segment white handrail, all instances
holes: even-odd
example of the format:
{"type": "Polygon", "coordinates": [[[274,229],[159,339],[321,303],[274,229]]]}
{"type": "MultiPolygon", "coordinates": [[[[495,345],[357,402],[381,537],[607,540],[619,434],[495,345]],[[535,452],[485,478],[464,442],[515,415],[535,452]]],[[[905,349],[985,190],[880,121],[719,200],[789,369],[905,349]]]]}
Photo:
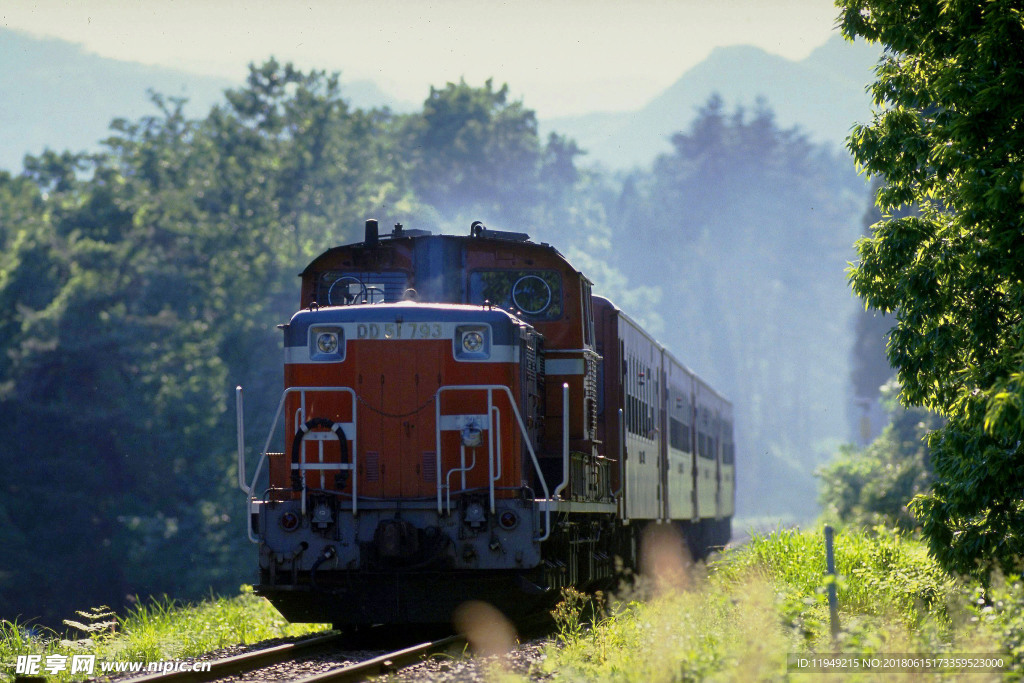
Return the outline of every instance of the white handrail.
{"type": "Polygon", "coordinates": [[[492,428],[494,424],[492,420],[493,398],[493,392],[487,391],[487,412],[488,458],[489,456],[488,472],[489,509],[492,514],[495,513],[495,481],[494,477],[495,461],[495,442],[492,428]]]}
{"type": "MultiPolygon", "coordinates": [[[[302,423],[306,421],[305,408],[305,396],[306,392],[313,393],[341,392],[348,393],[352,398],[352,421],[343,425],[352,427],[346,434],[352,442],[352,448],[350,456],[353,472],[353,487],[352,500],[353,514],[357,514],[358,478],[355,474],[358,455],[357,428],[357,397],[353,388],[337,386],[333,387],[303,386],[301,387],[290,387],[284,390],[280,400],[259,460],[251,480],[248,490],[250,505],[254,501],[253,494],[256,488],[259,477],[266,462],[271,442],[282,413],[288,395],[296,392],[300,393],[301,402],[300,413],[302,423]]],[[[249,538],[254,543],[258,542],[252,531],[251,524],[247,525],[249,538]]],[[[243,481],[245,475],[240,475],[243,481]]]]}
{"type": "Polygon", "coordinates": [[[245,478],[245,463],[244,422],[243,399],[243,389],[240,385],[236,387],[236,414],[237,436],[238,466],[237,478],[240,489],[247,494],[251,496],[251,488],[246,485],[245,478]]]}
{"type": "MultiPolygon", "coordinates": [[[[302,515],[306,514],[307,487],[304,473],[308,470],[320,471],[320,487],[325,489],[325,472],[329,470],[348,470],[353,472],[352,476],[353,490],[352,500],[353,504],[353,514],[357,514],[357,493],[356,458],[350,456],[349,463],[323,463],[324,451],[323,440],[318,438],[318,463],[311,464],[306,462],[305,450],[304,446],[306,437],[311,434],[305,430],[299,442],[299,454],[298,463],[291,463],[289,471],[296,470],[300,473],[302,489],[300,508],[302,515]]],[[[342,427],[342,434],[347,438],[343,423],[332,423],[330,435],[341,440],[333,430],[342,427]]]]}
{"type": "Polygon", "coordinates": [[[490,480],[489,492],[490,494],[490,510],[493,515],[496,511],[495,502],[495,482],[500,481],[502,474],[501,439],[501,416],[500,409],[496,406],[491,406],[491,412],[496,414],[490,418],[489,424],[494,426],[496,433],[495,441],[496,445],[494,456],[497,464],[496,471],[490,480]]]}
{"type": "Polygon", "coordinates": [[[472,448],[472,462],[467,468],[465,465],[465,447],[463,444],[460,448],[461,463],[462,467],[458,468],[453,468],[447,472],[445,486],[447,499],[446,503],[449,514],[451,510],[450,494],[451,490],[450,482],[450,478],[453,473],[461,472],[463,481],[462,488],[465,489],[465,473],[475,468],[476,462],[476,448],[472,448]]]}
{"type": "MultiPolygon", "coordinates": [[[[507,385],[449,385],[438,389],[435,395],[436,439],[437,505],[438,513],[442,514],[444,510],[442,489],[450,487],[441,484],[442,465],[441,438],[441,394],[446,391],[488,391],[488,421],[489,487],[491,511],[495,511],[495,483],[501,479],[501,412],[499,407],[493,405],[493,391],[501,391],[506,395],[519,428],[542,489],[544,500],[551,500],[551,495],[532,443],[511,391],[507,385]],[[496,437],[491,435],[492,425],[496,432],[496,437]]],[[[301,423],[305,423],[305,393],[345,392],[352,396],[352,421],[341,425],[353,427],[346,435],[352,442],[349,467],[353,472],[352,512],[357,514],[357,469],[358,447],[356,426],[357,422],[357,395],[351,387],[334,387],[290,387],[283,391],[259,460],[252,476],[250,485],[245,487],[244,452],[240,447],[240,460],[239,483],[249,496],[250,510],[258,480],[267,460],[270,444],[289,394],[300,393],[300,407],[297,413],[301,423]]],[[[545,506],[544,534],[534,538],[538,543],[547,540],[551,532],[551,506],[545,506]]],[[[568,403],[566,399],[563,413],[566,426],[563,435],[563,461],[567,460],[568,446],[568,403]]],[[[257,543],[250,523],[247,528],[250,541],[257,543]]],[[[474,463],[466,471],[475,466],[475,450],[473,456],[474,463]]],[[[241,390],[239,386],[238,398],[241,403],[241,390]]],[[[304,464],[304,455],[299,459],[304,464]]],[[[242,438],[240,421],[240,442],[242,438]]],[[[562,468],[567,472],[567,465],[562,468]]]]}
{"type": "MultiPolygon", "coordinates": [[[[441,394],[446,391],[487,391],[489,396],[489,406],[491,401],[490,394],[494,391],[502,391],[508,398],[513,414],[516,419],[542,488],[545,500],[550,498],[549,490],[527,430],[510,389],[505,385],[450,385],[439,388],[435,395],[436,459],[436,470],[438,474],[437,495],[437,508],[438,514],[443,514],[444,510],[442,491],[444,487],[441,483],[442,460],[441,443],[441,394]]],[[[533,539],[538,542],[544,542],[551,534],[550,506],[545,506],[545,533],[533,539]]],[[[489,453],[489,457],[493,459],[493,453],[489,453]]],[[[493,472],[489,472],[489,476],[493,476],[493,472]]]]}
{"type": "Polygon", "coordinates": [[[553,497],[558,497],[569,484],[570,474],[569,441],[569,387],[568,383],[563,383],[563,436],[562,440],[563,460],[563,477],[562,482],[558,485],[553,493],[553,497]]]}

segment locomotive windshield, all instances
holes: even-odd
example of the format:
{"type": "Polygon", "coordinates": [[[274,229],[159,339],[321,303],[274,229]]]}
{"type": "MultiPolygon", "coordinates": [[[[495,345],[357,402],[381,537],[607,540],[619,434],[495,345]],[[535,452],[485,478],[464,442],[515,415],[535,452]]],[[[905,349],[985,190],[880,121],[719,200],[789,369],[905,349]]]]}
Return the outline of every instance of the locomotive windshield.
{"type": "Polygon", "coordinates": [[[470,275],[470,303],[483,305],[487,300],[494,305],[505,309],[518,311],[528,318],[547,320],[559,318],[563,311],[561,274],[553,270],[477,270],[470,275]]]}
{"type": "Polygon", "coordinates": [[[366,303],[372,304],[397,302],[402,300],[404,293],[408,286],[408,275],[403,271],[389,272],[345,271],[331,270],[320,274],[317,284],[316,300],[320,305],[333,306],[343,306],[366,303]]]}

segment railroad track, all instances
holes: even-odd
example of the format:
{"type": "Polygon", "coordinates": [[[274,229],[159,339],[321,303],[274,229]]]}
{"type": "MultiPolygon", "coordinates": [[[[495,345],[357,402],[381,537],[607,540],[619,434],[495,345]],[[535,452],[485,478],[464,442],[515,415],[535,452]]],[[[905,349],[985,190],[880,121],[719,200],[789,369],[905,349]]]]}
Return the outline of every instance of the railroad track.
{"type": "Polygon", "coordinates": [[[462,652],[468,643],[463,636],[451,636],[419,643],[397,650],[364,659],[346,654],[352,652],[350,635],[344,634],[330,634],[211,661],[209,671],[195,671],[187,670],[153,674],[127,679],[125,683],[205,683],[224,680],[284,680],[302,683],[343,682],[363,681],[372,676],[385,674],[415,663],[432,654],[444,652],[462,652]],[[314,660],[313,668],[307,665],[305,660],[314,660]],[[266,669],[267,675],[259,675],[266,669]],[[294,672],[290,667],[294,663],[294,672]]]}
{"type": "Polygon", "coordinates": [[[345,682],[362,681],[371,676],[385,674],[415,663],[432,654],[446,652],[463,650],[467,643],[463,636],[455,635],[434,641],[423,643],[399,650],[348,666],[299,679],[300,683],[345,682]]]}

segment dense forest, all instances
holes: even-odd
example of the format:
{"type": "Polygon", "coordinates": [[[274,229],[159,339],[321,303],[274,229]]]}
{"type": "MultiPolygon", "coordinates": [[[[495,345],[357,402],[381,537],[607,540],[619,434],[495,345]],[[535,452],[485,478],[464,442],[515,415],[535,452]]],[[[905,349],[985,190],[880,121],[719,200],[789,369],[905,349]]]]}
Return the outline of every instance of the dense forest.
{"type": "Polygon", "coordinates": [[[461,235],[474,219],[553,243],[595,282],[595,289],[641,320],[687,364],[725,392],[737,406],[740,514],[809,517],[816,512],[813,470],[850,436],[850,361],[857,305],[845,281],[868,192],[845,153],[811,143],[799,129],[780,130],[766,101],[728,112],[715,97],[696,112],[682,111],[672,152],[629,174],[612,174],[586,163],[586,151],[559,134],[540,139],[535,114],[501,87],[455,83],[432,89],[417,113],[354,109],[340,96],[338,77],[271,61],[251,68],[245,87],[231,91],[201,119],[187,118],[180,100],[153,94],[153,115],[137,120],[115,120],[100,154],[51,151],[25,159],[22,173],[0,173],[0,537],[6,560],[0,568],[0,616],[58,621],[75,609],[164,593],[184,599],[235,589],[254,575],[254,552],[246,539],[243,497],[235,487],[233,388],[245,385],[248,441],[261,445],[281,387],[279,323],[287,321],[297,304],[297,274],[309,259],[329,247],[357,238],[364,218],[461,235]]]}

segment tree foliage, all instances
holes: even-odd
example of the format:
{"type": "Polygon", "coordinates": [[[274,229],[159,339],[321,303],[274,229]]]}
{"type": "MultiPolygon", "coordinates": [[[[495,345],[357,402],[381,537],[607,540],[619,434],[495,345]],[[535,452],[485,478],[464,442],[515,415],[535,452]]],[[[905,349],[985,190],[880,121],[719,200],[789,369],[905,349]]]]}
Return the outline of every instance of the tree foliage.
{"type": "MultiPolygon", "coordinates": [[[[735,402],[738,450],[753,455],[737,473],[748,496],[741,502],[763,514],[783,512],[768,502],[780,488],[788,491],[786,512],[809,516],[816,515],[814,468],[834,448],[847,426],[840,409],[849,394],[844,375],[834,369],[848,365],[846,313],[855,309],[842,273],[850,257],[847,250],[859,233],[857,219],[865,187],[846,160],[809,141],[799,128],[781,129],[765,101],[730,110],[714,95],[699,109],[690,124],[672,137],[673,152],[658,157],[649,171],[638,170],[625,180],[620,195],[608,210],[613,230],[614,261],[635,284],[658,283],[663,295],[656,309],[668,334],[663,337],[675,354],[735,402]]],[[[613,301],[625,303],[630,290],[610,292],[613,301]]]]}
{"type": "Polygon", "coordinates": [[[884,217],[858,246],[860,260],[850,276],[855,290],[869,306],[896,316],[888,348],[890,362],[897,368],[904,404],[923,406],[949,419],[929,439],[936,481],[931,491],[915,500],[914,507],[935,554],[947,567],[961,571],[981,571],[995,563],[1012,570],[1024,551],[1024,470],[1019,466],[1024,458],[1024,259],[1024,126],[1024,27],[1020,2],[839,0],[843,35],[879,42],[887,48],[872,89],[879,110],[870,124],[855,128],[848,145],[866,172],[886,179],[876,198],[884,217]],[[911,203],[919,210],[913,216],[896,214],[911,203]]]}
{"type": "Polygon", "coordinates": [[[927,434],[942,424],[942,419],[920,408],[906,409],[896,405],[895,397],[900,387],[890,382],[882,389],[892,420],[875,440],[864,448],[849,445],[841,447],[835,459],[817,470],[816,474],[822,481],[819,498],[827,518],[867,527],[879,525],[906,530],[915,529],[920,525],[907,505],[914,497],[927,491],[932,483],[931,455],[926,443],[927,434]]]}
{"type": "Polygon", "coordinates": [[[573,142],[552,133],[545,146],[540,140],[535,113],[518,101],[510,99],[508,85],[496,89],[490,79],[479,89],[462,81],[431,89],[421,113],[405,119],[403,134],[403,156],[407,162],[410,181],[417,197],[437,212],[436,221],[442,225],[455,221],[466,224],[482,216],[498,224],[519,225],[534,223],[543,212],[537,208],[561,197],[578,179],[574,158],[582,153],[573,142]]]}

